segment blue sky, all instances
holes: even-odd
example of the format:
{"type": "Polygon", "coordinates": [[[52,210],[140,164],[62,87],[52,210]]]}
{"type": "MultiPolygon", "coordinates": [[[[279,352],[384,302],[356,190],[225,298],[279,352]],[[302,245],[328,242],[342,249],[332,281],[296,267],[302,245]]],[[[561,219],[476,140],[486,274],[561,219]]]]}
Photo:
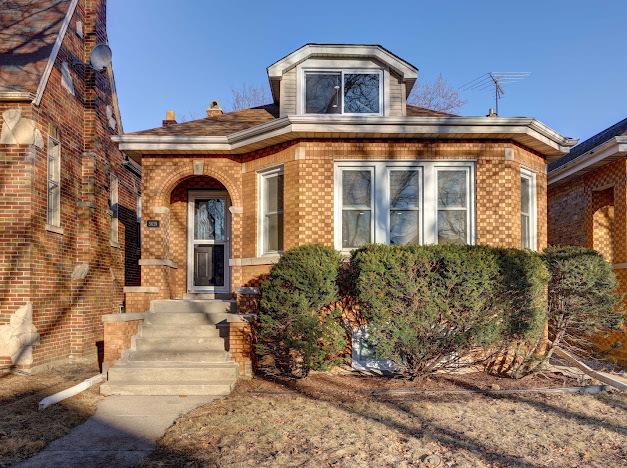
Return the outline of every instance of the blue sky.
{"type": "MultiPolygon", "coordinates": [[[[532,75],[523,81],[508,87],[500,106],[500,115],[522,115],[536,117],[565,135],[584,139],[627,116],[627,53],[625,48],[627,21],[627,1],[578,0],[562,1],[358,1],[294,1],[108,0],[108,30],[125,132],[160,126],[166,109],[173,108],[178,116],[201,117],[210,101],[216,99],[228,108],[233,86],[267,84],[266,66],[307,42],[330,43],[379,43],[421,69],[419,79],[433,80],[440,72],[450,84],[457,87],[489,71],[529,71],[532,75]]],[[[493,104],[493,96],[487,92],[465,92],[462,97],[468,102],[458,113],[464,115],[484,115],[493,104]]]]}

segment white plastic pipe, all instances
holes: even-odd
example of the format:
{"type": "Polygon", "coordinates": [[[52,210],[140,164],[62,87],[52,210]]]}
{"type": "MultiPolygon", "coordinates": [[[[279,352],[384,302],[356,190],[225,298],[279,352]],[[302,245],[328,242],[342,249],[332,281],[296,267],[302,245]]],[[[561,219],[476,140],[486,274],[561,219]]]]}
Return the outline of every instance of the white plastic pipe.
{"type": "Polygon", "coordinates": [[[89,378],[74,386],[44,398],[39,403],[39,410],[42,410],[65,399],[73,396],[83,391],[96,384],[103,382],[105,379],[105,374],[99,374],[90,378],[89,378]]]}

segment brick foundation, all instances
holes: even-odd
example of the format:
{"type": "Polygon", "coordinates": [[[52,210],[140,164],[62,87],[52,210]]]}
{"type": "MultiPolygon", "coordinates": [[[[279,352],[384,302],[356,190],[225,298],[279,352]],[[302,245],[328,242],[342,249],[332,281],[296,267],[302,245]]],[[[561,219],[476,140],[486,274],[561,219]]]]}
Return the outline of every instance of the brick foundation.
{"type": "Polygon", "coordinates": [[[219,325],[221,337],[225,338],[226,350],[230,352],[231,356],[235,362],[237,362],[240,368],[240,376],[245,377],[251,377],[253,372],[254,356],[255,356],[253,347],[254,343],[251,325],[250,323],[243,321],[241,322],[231,322],[219,325]]]}
{"type": "Polygon", "coordinates": [[[127,313],[125,314],[111,314],[102,316],[102,320],[104,325],[104,354],[102,367],[104,372],[116,361],[122,357],[123,352],[131,347],[132,336],[137,335],[140,326],[143,322],[144,318],[144,314],[135,314],[127,313]]]}

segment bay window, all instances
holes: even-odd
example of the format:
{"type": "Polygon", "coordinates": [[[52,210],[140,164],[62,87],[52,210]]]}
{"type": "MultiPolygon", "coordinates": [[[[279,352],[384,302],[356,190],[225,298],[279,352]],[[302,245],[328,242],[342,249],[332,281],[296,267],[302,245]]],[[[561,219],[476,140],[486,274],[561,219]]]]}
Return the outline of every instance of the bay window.
{"type": "Polygon", "coordinates": [[[382,115],[383,96],[382,85],[382,72],[378,70],[332,70],[324,71],[304,70],[304,104],[303,109],[305,114],[337,114],[382,115]]]}
{"type": "Polygon", "coordinates": [[[537,248],[536,243],[536,227],[537,223],[536,218],[536,181],[534,173],[525,169],[521,169],[520,209],[521,215],[521,247],[534,250],[537,248]]]}
{"type": "Polygon", "coordinates": [[[438,243],[468,244],[469,220],[468,210],[469,206],[469,172],[467,168],[437,168],[437,238],[438,243]]]}
{"type": "Polygon", "coordinates": [[[421,244],[446,243],[473,244],[474,240],[474,163],[470,161],[437,162],[433,161],[347,161],[335,163],[335,245],[337,249],[347,251],[372,242],[396,244],[416,243],[421,244]]]}
{"type": "Polygon", "coordinates": [[[283,233],[284,229],[283,214],[283,208],[284,176],[282,167],[259,173],[259,199],[260,203],[259,210],[259,223],[260,227],[259,232],[259,241],[260,251],[261,255],[278,253],[283,250],[283,233]]]}

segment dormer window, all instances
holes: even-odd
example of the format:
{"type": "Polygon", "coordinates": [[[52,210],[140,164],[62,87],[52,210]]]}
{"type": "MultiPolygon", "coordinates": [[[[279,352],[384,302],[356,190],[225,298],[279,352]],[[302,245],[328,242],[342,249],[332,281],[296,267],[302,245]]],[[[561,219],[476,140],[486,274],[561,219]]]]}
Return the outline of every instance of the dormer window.
{"type": "Polygon", "coordinates": [[[305,70],[304,75],[304,113],[309,114],[335,114],[382,115],[383,100],[382,85],[382,72],[378,70],[305,70]]]}

